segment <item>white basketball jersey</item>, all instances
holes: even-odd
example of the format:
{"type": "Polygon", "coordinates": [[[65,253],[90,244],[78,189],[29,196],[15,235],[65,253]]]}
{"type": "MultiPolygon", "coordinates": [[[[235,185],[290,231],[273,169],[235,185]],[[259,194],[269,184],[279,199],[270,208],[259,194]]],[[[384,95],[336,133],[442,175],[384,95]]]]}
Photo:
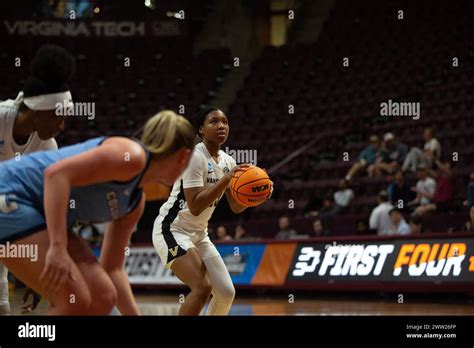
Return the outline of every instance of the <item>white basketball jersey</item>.
{"type": "Polygon", "coordinates": [[[15,100],[8,100],[0,103],[0,161],[4,161],[15,157],[19,154],[26,154],[38,151],[58,149],[57,144],[53,137],[45,141],[40,139],[37,132],[31,134],[26,144],[22,145],[16,144],[13,138],[13,127],[19,106],[13,102],[15,100]]]}
{"type": "Polygon", "coordinates": [[[196,187],[208,187],[214,185],[218,181],[236,165],[235,160],[223,151],[219,151],[218,164],[210,154],[203,142],[197,144],[194,151],[189,165],[180,179],[175,182],[171,193],[166,203],[161,207],[157,222],[163,225],[162,230],[173,229],[185,232],[206,232],[209,220],[223,194],[212,204],[207,208],[198,216],[192,215],[186,203],[183,190],[187,188],[196,187]]]}

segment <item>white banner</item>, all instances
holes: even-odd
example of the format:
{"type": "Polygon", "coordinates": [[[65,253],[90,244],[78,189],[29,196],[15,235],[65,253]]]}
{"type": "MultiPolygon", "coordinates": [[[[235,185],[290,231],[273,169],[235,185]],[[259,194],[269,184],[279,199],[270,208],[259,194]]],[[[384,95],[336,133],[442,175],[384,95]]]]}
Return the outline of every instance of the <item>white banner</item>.
{"type": "Polygon", "coordinates": [[[131,284],[150,285],[163,285],[167,284],[172,285],[178,285],[183,284],[172,272],[172,271],[164,267],[158,255],[153,247],[135,247],[130,249],[130,255],[126,257],[125,268],[131,284]]]}

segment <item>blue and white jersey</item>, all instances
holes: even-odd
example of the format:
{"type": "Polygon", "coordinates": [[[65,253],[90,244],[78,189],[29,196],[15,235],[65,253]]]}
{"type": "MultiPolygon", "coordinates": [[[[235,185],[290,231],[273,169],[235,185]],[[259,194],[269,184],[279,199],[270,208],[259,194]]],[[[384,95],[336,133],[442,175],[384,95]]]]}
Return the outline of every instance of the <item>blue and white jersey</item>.
{"type": "MultiPolygon", "coordinates": [[[[0,199],[3,195],[4,206],[11,207],[15,205],[27,205],[44,216],[44,171],[53,164],[66,158],[80,154],[100,145],[107,138],[99,137],[77,144],[65,147],[58,150],[38,152],[23,156],[19,159],[13,159],[0,163],[0,199]]],[[[105,222],[120,218],[133,210],[140,201],[143,190],[138,185],[151,159],[150,154],[140,142],[147,155],[147,164],[144,171],[127,182],[107,182],[71,188],[68,215],[68,229],[78,222],[93,223],[105,222]]],[[[0,227],[1,225],[2,215],[0,215],[0,227]]]]}

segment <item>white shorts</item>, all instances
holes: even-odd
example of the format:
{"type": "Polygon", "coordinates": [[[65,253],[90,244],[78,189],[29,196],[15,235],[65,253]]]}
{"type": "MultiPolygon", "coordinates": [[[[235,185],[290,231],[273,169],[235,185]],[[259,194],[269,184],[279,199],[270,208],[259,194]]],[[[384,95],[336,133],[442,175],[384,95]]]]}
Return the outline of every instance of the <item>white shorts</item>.
{"type": "Polygon", "coordinates": [[[166,268],[170,268],[175,259],[184,255],[189,248],[196,248],[203,260],[220,255],[217,249],[208,236],[207,232],[188,232],[171,228],[167,231],[163,231],[161,223],[158,223],[158,218],[155,222],[152,237],[154,246],[162,262],[166,268]]]}

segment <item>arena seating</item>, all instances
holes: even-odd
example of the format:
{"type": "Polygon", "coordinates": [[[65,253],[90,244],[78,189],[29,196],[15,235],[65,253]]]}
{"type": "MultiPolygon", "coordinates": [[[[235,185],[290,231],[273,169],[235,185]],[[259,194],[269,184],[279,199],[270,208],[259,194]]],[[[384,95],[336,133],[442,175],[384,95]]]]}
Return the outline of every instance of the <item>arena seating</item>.
{"type": "MultiPolygon", "coordinates": [[[[385,132],[393,132],[400,141],[410,146],[423,147],[422,130],[432,125],[442,146],[445,159],[450,159],[453,152],[459,153],[459,160],[455,165],[456,202],[458,206],[465,197],[468,174],[473,171],[474,151],[470,146],[474,132],[472,128],[474,99],[472,92],[474,69],[474,34],[471,29],[474,20],[465,9],[474,7],[472,3],[465,1],[451,5],[430,6],[429,2],[383,2],[371,1],[371,6],[349,1],[338,1],[317,43],[309,45],[268,47],[257,61],[230,111],[233,135],[229,147],[257,149],[259,166],[270,168],[290,153],[313,139],[317,139],[316,145],[271,175],[275,182],[275,193],[272,201],[245,214],[251,232],[266,236],[277,231],[277,217],[286,213],[293,218],[293,226],[302,233],[310,233],[311,227],[302,216],[304,207],[312,195],[324,196],[333,193],[371,134],[382,136],[385,132]],[[389,99],[396,101],[419,101],[421,105],[421,117],[418,121],[406,117],[390,118],[380,116],[380,103],[389,99]],[[262,226],[273,226],[272,232],[264,232],[255,221],[259,221],[262,226]],[[342,154],[347,151],[350,155],[350,162],[344,162],[342,154]],[[459,59],[459,67],[452,67],[453,56],[459,59]],[[343,57],[349,57],[349,67],[343,67],[343,57]],[[397,19],[399,8],[403,10],[404,20],[397,19]],[[295,209],[288,208],[290,198],[295,201],[295,209]],[[289,105],[294,105],[295,113],[289,115],[289,105]]],[[[384,178],[359,177],[354,182],[355,199],[344,215],[328,220],[327,224],[335,234],[353,234],[356,221],[367,218],[376,201],[377,193],[388,186],[384,178]]],[[[458,230],[467,217],[464,212],[425,217],[425,231],[442,232],[449,228],[458,230]]],[[[413,174],[407,179],[412,183],[417,182],[413,174]]]]}
{"type": "MultiPolygon", "coordinates": [[[[106,39],[88,40],[87,45],[80,38],[71,42],[65,39],[46,40],[64,46],[75,55],[77,60],[77,70],[71,85],[74,101],[79,102],[95,102],[96,118],[92,120],[82,117],[69,117],[65,131],[57,138],[60,145],[70,144],[99,135],[132,135],[143,123],[148,118],[163,108],[170,108],[178,111],[181,104],[185,106],[184,112],[192,113],[209,98],[209,93],[215,89],[225,71],[225,63],[230,62],[229,53],[226,49],[208,50],[196,57],[192,56],[192,43],[187,39],[134,39],[106,39]],[[130,58],[130,67],[124,66],[125,58],[130,58]]],[[[7,80],[0,87],[0,95],[14,98],[22,86],[22,79],[27,75],[29,61],[22,61],[21,68],[15,68],[13,64],[15,57],[31,57],[39,46],[44,43],[37,39],[24,39],[24,44],[15,52],[4,52],[0,53],[4,76],[7,80]]]]}

